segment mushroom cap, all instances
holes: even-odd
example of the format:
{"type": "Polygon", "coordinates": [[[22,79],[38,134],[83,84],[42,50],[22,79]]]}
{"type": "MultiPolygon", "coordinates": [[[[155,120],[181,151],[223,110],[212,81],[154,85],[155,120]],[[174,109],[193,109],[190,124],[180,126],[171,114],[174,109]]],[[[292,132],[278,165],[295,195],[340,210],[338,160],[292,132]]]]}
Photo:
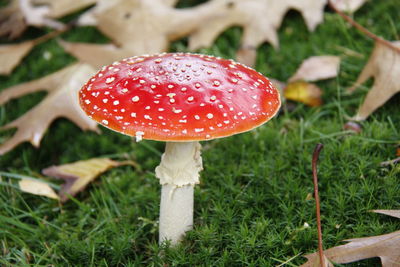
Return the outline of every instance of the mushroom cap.
{"type": "Polygon", "coordinates": [[[124,59],[104,67],[83,86],[79,93],[80,105],[89,117],[106,127],[126,135],[135,136],[139,139],[148,139],[162,141],[198,141],[224,137],[250,130],[266,122],[276,114],[280,106],[280,99],[278,91],[267,78],[255,70],[234,61],[206,55],[183,53],[164,53],[162,54],[141,56],[124,59]]]}

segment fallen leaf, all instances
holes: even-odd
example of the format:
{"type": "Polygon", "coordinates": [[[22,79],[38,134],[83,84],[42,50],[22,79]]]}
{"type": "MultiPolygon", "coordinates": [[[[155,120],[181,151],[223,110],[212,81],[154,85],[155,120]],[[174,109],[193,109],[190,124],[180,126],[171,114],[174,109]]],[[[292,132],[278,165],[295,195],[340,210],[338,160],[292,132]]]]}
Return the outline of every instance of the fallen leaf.
{"type": "Polygon", "coordinates": [[[291,9],[295,9],[299,11],[305,19],[308,29],[312,32],[323,20],[323,10],[328,0],[303,0],[305,1],[292,0],[211,0],[217,4],[213,8],[221,14],[203,22],[200,28],[191,35],[189,39],[189,48],[192,50],[211,46],[217,37],[229,27],[235,26],[239,26],[243,27],[243,38],[238,56],[239,61],[252,66],[255,62],[255,49],[264,42],[268,42],[275,47],[279,47],[279,42],[276,30],[281,26],[284,15],[291,9]]]}
{"type": "MultiPolygon", "coordinates": [[[[381,106],[395,94],[400,91],[400,67],[400,53],[378,42],[375,42],[375,47],[367,63],[353,86],[347,90],[348,92],[352,92],[363,83],[373,76],[374,79],[374,83],[357,113],[352,119],[358,121],[364,120],[377,109],[381,106]]],[[[396,41],[391,43],[400,48],[400,41],[396,41]]]]}
{"type": "Polygon", "coordinates": [[[14,39],[21,35],[24,30],[25,30],[27,26],[25,22],[23,14],[20,11],[18,0],[14,0],[9,3],[9,5],[0,9],[0,36],[4,36],[10,39],[14,39]]]}
{"type": "Polygon", "coordinates": [[[169,42],[185,36],[199,27],[202,23],[215,15],[216,11],[213,10],[214,3],[210,2],[205,3],[192,8],[176,9],[171,6],[175,1],[160,0],[146,1],[141,0],[123,1],[119,0],[116,4],[109,5],[105,7],[95,15],[96,23],[96,27],[102,32],[113,40],[115,44],[100,45],[88,44],[75,44],[64,42],[62,43],[64,47],[81,61],[96,66],[102,66],[123,58],[137,55],[159,53],[168,50],[169,42]],[[128,28],[124,25],[130,25],[128,28]]]}
{"type": "Polygon", "coordinates": [[[29,26],[33,26],[40,27],[44,26],[59,30],[64,28],[63,24],[48,17],[47,16],[49,12],[49,8],[44,6],[34,6],[30,0],[11,0],[9,5],[1,9],[0,10],[0,36],[5,36],[10,39],[14,39],[20,36],[25,29],[29,26]]]}
{"type": "Polygon", "coordinates": [[[102,173],[106,171],[111,168],[123,165],[130,164],[126,162],[119,162],[106,158],[95,158],[90,160],[80,161],[63,165],[49,167],[41,171],[45,175],[64,180],[65,182],[62,186],[59,193],[60,199],[63,203],[69,199],[69,196],[75,196],[79,192],[85,189],[88,184],[94,180],[102,173]]]}
{"type": "Polygon", "coordinates": [[[284,90],[283,96],[287,99],[290,100],[303,103],[309,106],[313,106],[313,107],[322,105],[322,101],[321,97],[322,93],[321,89],[314,84],[305,82],[303,81],[295,81],[297,82],[292,82],[288,84],[284,90]]]}
{"type": "MultiPolygon", "coordinates": [[[[90,5],[97,4],[95,3],[99,0],[80,0],[76,1],[66,0],[31,0],[34,6],[45,6],[47,7],[47,11],[46,13],[47,17],[52,18],[59,18],[83,9],[90,6],[90,5]]],[[[107,0],[110,1],[112,0],[107,0]]]]}
{"type": "Polygon", "coordinates": [[[59,41],[60,45],[65,49],[65,51],[71,54],[77,58],[82,62],[84,62],[90,65],[96,69],[99,69],[103,66],[126,57],[130,56],[132,53],[123,48],[119,48],[112,44],[101,45],[97,44],[81,43],[74,43],[62,41],[59,41]]]}
{"type": "Polygon", "coordinates": [[[288,81],[291,82],[300,80],[309,81],[316,81],[326,79],[333,78],[337,76],[340,65],[340,57],[336,56],[313,56],[303,61],[299,68],[298,68],[296,72],[288,81]]]}
{"type": "Polygon", "coordinates": [[[65,117],[77,124],[81,129],[97,131],[97,124],[86,116],[80,108],[78,102],[77,93],[81,86],[96,72],[90,65],[78,63],[70,66],[50,75],[37,80],[17,85],[0,92],[0,105],[1,105],[12,99],[31,93],[44,90],[48,91],[48,94],[44,100],[36,106],[19,118],[0,128],[5,129],[18,128],[13,136],[4,143],[0,145],[0,155],[4,154],[12,149],[19,144],[25,141],[29,141],[37,148],[46,130],[53,120],[59,117],[65,117]]]}
{"type": "Polygon", "coordinates": [[[21,191],[29,193],[36,195],[46,196],[46,197],[54,199],[59,199],[58,195],[55,192],[48,184],[37,180],[23,179],[21,179],[18,183],[21,191]]]}
{"type": "MultiPolygon", "coordinates": [[[[375,257],[380,257],[383,267],[391,267],[400,266],[400,231],[395,231],[395,232],[383,235],[345,240],[348,244],[343,245],[331,248],[324,251],[325,256],[335,263],[348,263],[375,257]]],[[[301,266],[305,267],[316,266],[316,262],[319,261],[318,252],[304,256],[309,260],[301,266]]],[[[387,211],[377,210],[381,213],[393,216],[400,218],[398,212],[399,211],[387,211]]]]}
{"type": "Polygon", "coordinates": [[[335,5],[335,7],[342,11],[353,13],[359,9],[366,1],[367,0],[330,0],[331,3],[335,5]]]}
{"type": "Polygon", "coordinates": [[[33,47],[35,42],[31,41],[27,41],[19,44],[9,45],[0,45],[0,74],[3,75],[7,75],[11,73],[12,71],[18,64],[29,52],[33,47]]]}

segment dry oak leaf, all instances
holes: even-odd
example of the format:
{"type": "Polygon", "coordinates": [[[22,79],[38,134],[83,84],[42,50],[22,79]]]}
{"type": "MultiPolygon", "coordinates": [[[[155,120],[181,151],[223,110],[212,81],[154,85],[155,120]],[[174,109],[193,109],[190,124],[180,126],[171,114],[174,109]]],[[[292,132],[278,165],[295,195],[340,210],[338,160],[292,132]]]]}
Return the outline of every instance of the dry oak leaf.
{"type": "Polygon", "coordinates": [[[119,0],[114,0],[117,2],[96,15],[96,25],[98,29],[113,40],[115,44],[102,45],[77,43],[78,44],[63,42],[62,44],[67,50],[81,61],[96,67],[108,64],[125,57],[137,55],[159,53],[168,50],[169,42],[182,37],[193,31],[205,21],[214,16],[215,12],[213,8],[215,4],[211,2],[205,3],[192,8],[178,9],[171,7],[174,1],[160,0],[133,0],[129,1],[119,0]]]}
{"type": "Polygon", "coordinates": [[[0,75],[7,75],[11,73],[12,71],[18,64],[29,52],[33,47],[35,42],[31,41],[27,41],[19,44],[5,45],[0,45],[0,75]]]}
{"type": "Polygon", "coordinates": [[[314,56],[304,60],[293,76],[289,78],[289,82],[301,80],[308,81],[316,81],[326,79],[333,78],[337,76],[340,65],[340,57],[334,56],[324,55],[326,56],[314,56]]]}
{"type": "Polygon", "coordinates": [[[3,144],[0,144],[0,155],[4,154],[9,151],[22,142],[29,141],[37,148],[46,130],[53,120],[59,117],[64,117],[76,123],[81,129],[97,131],[97,124],[86,116],[80,108],[78,102],[77,92],[81,87],[96,71],[89,65],[78,63],[65,68],[43,78],[11,87],[0,92],[0,106],[10,100],[27,94],[44,90],[49,92],[46,98],[36,106],[17,119],[1,127],[0,130],[5,129],[18,128],[13,136],[3,144]]]}
{"type": "Polygon", "coordinates": [[[328,0],[306,0],[302,1],[294,0],[210,0],[218,5],[212,7],[219,12],[220,16],[216,16],[212,19],[203,22],[200,28],[190,36],[189,43],[190,50],[211,46],[215,40],[223,31],[232,26],[239,26],[243,27],[243,38],[241,46],[242,48],[238,54],[238,60],[250,66],[254,65],[256,52],[255,49],[264,42],[269,42],[275,47],[279,47],[279,41],[276,31],[280,26],[284,16],[289,9],[294,9],[299,11],[305,19],[308,29],[312,32],[323,20],[323,10],[328,0]]]}
{"type": "Polygon", "coordinates": [[[55,29],[61,30],[64,26],[63,24],[48,17],[49,12],[49,8],[45,6],[34,6],[31,0],[12,0],[9,5],[1,9],[0,10],[0,36],[5,36],[10,39],[14,39],[20,36],[25,29],[29,26],[34,26],[39,27],[46,26],[55,29]]]}
{"type": "MultiPolygon", "coordinates": [[[[375,47],[367,63],[353,86],[347,90],[348,92],[352,92],[363,83],[373,76],[374,80],[374,83],[357,113],[352,119],[358,121],[364,120],[377,109],[398,92],[400,92],[400,53],[378,42],[375,42],[375,47]]],[[[400,48],[400,41],[396,41],[391,43],[400,48]]]]}
{"type": "Polygon", "coordinates": [[[359,9],[366,1],[367,0],[330,0],[331,3],[337,8],[342,11],[353,13],[359,9]]]}
{"type": "MultiPolygon", "coordinates": [[[[380,257],[383,267],[400,267],[400,231],[396,231],[391,233],[383,235],[361,238],[345,240],[350,243],[343,245],[331,248],[324,251],[325,256],[335,263],[348,263],[361,260],[376,257],[380,257]]],[[[316,266],[316,261],[319,261],[318,252],[304,256],[309,260],[306,263],[300,266],[307,267],[316,266]]],[[[377,210],[376,212],[400,218],[400,211],[392,210],[377,210]]]]}
{"type": "Polygon", "coordinates": [[[21,179],[18,183],[21,191],[32,194],[37,195],[43,196],[54,199],[59,199],[59,197],[55,192],[49,185],[49,184],[36,180],[26,179],[21,179]]]}
{"type": "Polygon", "coordinates": [[[130,164],[129,162],[120,162],[114,161],[108,158],[95,158],[87,160],[80,161],[68,164],[50,167],[41,171],[44,175],[62,179],[66,182],[63,184],[59,193],[60,199],[63,203],[69,199],[69,196],[75,196],[79,192],[85,189],[88,184],[94,180],[102,173],[113,167],[130,164]]]}

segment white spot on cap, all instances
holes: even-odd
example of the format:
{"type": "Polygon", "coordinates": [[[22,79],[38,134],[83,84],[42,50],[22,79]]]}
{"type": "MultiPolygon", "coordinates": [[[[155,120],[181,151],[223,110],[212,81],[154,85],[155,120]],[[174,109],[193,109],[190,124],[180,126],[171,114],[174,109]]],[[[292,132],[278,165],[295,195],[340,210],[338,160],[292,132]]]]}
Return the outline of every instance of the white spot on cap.
{"type": "Polygon", "coordinates": [[[195,86],[196,88],[200,88],[201,86],[201,84],[200,83],[196,83],[195,86]]]}
{"type": "MultiPolygon", "coordinates": [[[[110,77],[106,79],[106,84],[108,84],[114,81],[115,79],[115,77],[110,77]]],[[[99,76],[100,78],[100,75],[99,76]]]]}
{"type": "Polygon", "coordinates": [[[131,100],[134,102],[138,102],[140,98],[138,96],[134,96],[131,100]]]}
{"type": "Polygon", "coordinates": [[[145,80],[140,80],[139,82],[140,84],[144,84],[145,82],[145,80]]]}
{"type": "Polygon", "coordinates": [[[117,101],[116,99],[113,103],[113,105],[118,105],[119,103],[118,99],[117,101]]]}
{"type": "Polygon", "coordinates": [[[198,115],[194,115],[194,117],[196,120],[200,120],[200,116],[198,115]]]}
{"type": "Polygon", "coordinates": [[[132,118],[133,116],[135,119],[137,114],[133,112],[133,113],[130,114],[132,118]]]}
{"type": "Polygon", "coordinates": [[[150,87],[153,89],[157,88],[156,87],[156,85],[151,85],[150,87]]]}
{"type": "Polygon", "coordinates": [[[187,134],[187,130],[185,129],[183,130],[182,131],[183,134],[187,134]]]}
{"type": "Polygon", "coordinates": [[[129,91],[127,88],[123,88],[121,91],[121,92],[126,93],[129,91]]]}
{"type": "Polygon", "coordinates": [[[195,131],[196,133],[204,131],[204,128],[195,128],[195,131]]]}
{"type": "Polygon", "coordinates": [[[172,84],[168,85],[169,90],[170,89],[174,88],[174,85],[170,85],[172,84]]]}
{"type": "Polygon", "coordinates": [[[86,104],[90,104],[91,103],[90,100],[86,99],[85,102],[86,104]]]}
{"type": "Polygon", "coordinates": [[[181,90],[183,92],[184,92],[188,89],[186,87],[182,87],[181,90]]]}
{"type": "Polygon", "coordinates": [[[102,122],[104,125],[108,125],[110,123],[106,120],[102,120],[102,122]]]}
{"type": "Polygon", "coordinates": [[[106,103],[108,102],[108,98],[107,100],[106,98],[102,100],[105,104],[106,103]]]}
{"type": "Polygon", "coordinates": [[[212,119],[214,117],[212,113],[209,113],[206,115],[208,119],[212,119]]]}
{"type": "Polygon", "coordinates": [[[175,109],[173,106],[173,109],[172,109],[174,113],[178,113],[177,114],[182,112],[182,109],[175,109]]]}
{"type": "Polygon", "coordinates": [[[218,81],[214,81],[213,84],[214,86],[218,87],[220,84],[220,82],[218,81]]]}
{"type": "Polygon", "coordinates": [[[211,102],[212,101],[214,101],[218,98],[214,95],[210,97],[211,102]]]}
{"type": "Polygon", "coordinates": [[[194,100],[194,97],[192,96],[188,97],[187,99],[189,102],[194,100]]]}
{"type": "Polygon", "coordinates": [[[136,140],[136,142],[140,142],[141,141],[144,134],[145,133],[141,131],[137,131],[135,134],[136,140]]]}

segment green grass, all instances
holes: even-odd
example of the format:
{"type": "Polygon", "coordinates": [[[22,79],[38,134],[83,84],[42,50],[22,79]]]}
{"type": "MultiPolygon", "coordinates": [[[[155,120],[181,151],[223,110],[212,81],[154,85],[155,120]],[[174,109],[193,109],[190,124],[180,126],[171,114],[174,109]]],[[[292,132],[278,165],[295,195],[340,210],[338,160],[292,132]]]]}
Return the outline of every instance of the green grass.
{"type": "MultiPolygon", "coordinates": [[[[303,20],[297,12],[289,12],[279,32],[281,48],[277,51],[267,44],[260,46],[257,61],[257,69],[270,77],[286,80],[304,59],[313,55],[332,54],[342,56],[341,71],[338,78],[317,83],[324,91],[324,106],[311,108],[299,104],[293,111],[281,114],[267,124],[251,132],[219,140],[204,142],[203,158],[205,168],[201,175],[201,184],[195,188],[195,229],[189,232],[181,246],[174,249],[157,247],[157,236],[160,186],[153,173],[163,151],[163,143],[148,141],[133,143],[130,138],[104,129],[102,135],[84,132],[67,120],[61,118],[51,125],[38,150],[25,143],[0,158],[0,170],[39,177],[41,169],[47,166],[112,154],[116,158],[126,155],[141,164],[142,172],[126,166],[109,171],[71,201],[61,206],[54,201],[20,192],[11,187],[0,186],[0,266],[126,266],[274,266],[293,258],[287,266],[296,266],[306,261],[300,255],[315,251],[317,247],[317,234],[314,211],[314,201],[305,199],[313,190],[311,175],[311,156],[315,144],[321,141],[325,146],[320,158],[319,175],[324,244],[326,248],[341,244],[343,239],[384,234],[400,229],[400,220],[368,212],[372,209],[400,209],[400,165],[381,168],[379,162],[395,157],[395,146],[400,141],[400,95],[396,96],[363,123],[363,132],[356,136],[341,129],[346,117],[354,114],[365,96],[372,81],[367,83],[353,95],[344,95],[345,88],[351,85],[364,66],[373,48],[373,42],[345,24],[340,17],[327,10],[324,23],[312,34],[307,31],[303,20]],[[352,50],[358,54],[345,53],[345,49],[352,50]],[[302,227],[307,222],[310,228],[302,227]]],[[[8,77],[0,76],[0,89],[38,78],[60,69],[75,61],[53,40],[37,46],[8,77]],[[50,62],[42,57],[45,51],[51,52],[54,60],[50,62]]],[[[397,0],[368,1],[354,18],[374,32],[388,40],[400,40],[400,7],[397,0]]],[[[10,122],[38,103],[46,94],[40,93],[11,101],[0,108],[0,125],[10,122]]],[[[233,57],[242,33],[241,28],[231,28],[221,35],[213,47],[200,51],[224,57],[233,57]]],[[[63,38],[72,41],[105,42],[106,38],[93,28],[82,28],[63,34],[63,38]]],[[[379,260],[374,259],[348,265],[353,266],[379,266],[379,260]]],[[[186,39],[171,44],[171,50],[186,50],[186,39]]],[[[32,37],[41,35],[43,30],[31,29],[24,35],[32,37]]],[[[0,142],[9,137],[12,132],[5,132],[0,135],[0,142]]]]}

